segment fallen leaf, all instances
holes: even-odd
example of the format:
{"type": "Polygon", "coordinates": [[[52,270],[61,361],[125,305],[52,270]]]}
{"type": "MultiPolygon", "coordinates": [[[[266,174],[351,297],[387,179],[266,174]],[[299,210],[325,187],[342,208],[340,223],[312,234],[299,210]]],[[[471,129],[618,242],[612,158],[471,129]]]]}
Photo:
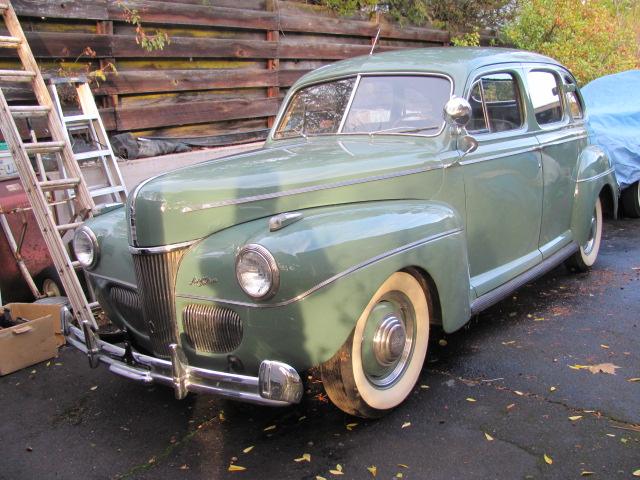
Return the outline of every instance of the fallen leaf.
{"type": "Polygon", "coordinates": [[[519,391],[515,390],[517,391],[514,391],[515,394],[521,396],[525,395],[524,394],[523,392],[519,391]]]}
{"type": "Polygon", "coordinates": [[[440,346],[447,346],[448,342],[444,339],[440,339],[438,342],[440,346]]]}
{"type": "Polygon", "coordinates": [[[269,426],[263,429],[263,431],[270,431],[276,429],[276,425],[272,425],[270,426],[269,426]]]}
{"type": "Polygon", "coordinates": [[[600,347],[604,349],[610,349],[610,347],[609,346],[604,344],[600,344],[600,347]]]}
{"type": "Polygon", "coordinates": [[[511,340],[513,341],[501,342],[501,344],[506,346],[507,345],[515,344],[516,342],[515,340],[511,340]]]}
{"type": "Polygon", "coordinates": [[[626,444],[628,441],[628,439],[626,438],[622,438],[620,439],[621,443],[626,444]]]}
{"type": "Polygon", "coordinates": [[[557,388],[555,386],[551,386],[549,390],[552,392],[554,392],[557,388]]]}
{"type": "Polygon", "coordinates": [[[409,467],[408,465],[404,464],[397,464],[397,466],[403,468],[408,469],[409,467]]]}
{"type": "Polygon", "coordinates": [[[93,386],[89,389],[92,391],[93,391],[97,390],[98,386],[93,386]]]}
{"type": "Polygon", "coordinates": [[[221,410],[218,415],[220,422],[224,422],[226,419],[225,415],[223,410],[221,410]]]}
{"type": "Polygon", "coordinates": [[[579,420],[583,417],[580,415],[575,415],[577,416],[573,416],[567,417],[570,419],[568,420],[575,421],[579,420]]]}
{"type": "Polygon", "coordinates": [[[371,473],[373,477],[376,477],[377,473],[377,467],[374,465],[367,467],[367,470],[371,473]]]}
{"type": "Polygon", "coordinates": [[[403,478],[403,474],[402,472],[398,472],[396,475],[396,478],[403,478]]]}
{"type": "Polygon", "coordinates": [[[632,474],[633,476],[640,477],[640,469],[633,471],[632,474]]]}
{"type": "Polygon", "coordinates": [[[466,400],[469,402],[476,402],[476,399],[475,399],[471,397],[467,397],[466,400]]]}
{"type": "Polygon", "coordinates": [[[408,427],[411,426],[411,422],[404,422],[401,427],[402,429],[403,427],[403,429],[408,427]]]}
{"type": "Polygon", "coordinates": [[[640,382],[640,377],[635,377],[637,378],[631,378],[626,381],[630,382],[640,382]]]}
{"type": "Polygon", "coordinates": [[[300,421],[301,421],[307,418],[306,416],[302,416],[297,420],[300,421]]]}
{"type": "Polygon", "coordinates": [[[590,471],[583,471],[579,474],[582,476],[589,476],[594,474],[594,472],[590,471]]]}
{"type": "Polygon", "coordinates": [[[309,453],[305,453],[300,457],[293,460],[296,462],[300,462],[304,461],[311,462],[311,456],[309,453]]]}
{"type": "MultiPolygon", "coordinates": [[[[423,389],[428,389],[431,388],[427,385],[420,385],[420,388],[423,389]]],[[[640,380],[640,379],[630,379],[632,380],[628,380],[631,381],[640,380]]]]}
{"type": "Polygon", "coordinates": [[[491,435],[485,432],[484,434],[487,440],[489,441],[493,441],[494,439],[491,435]]]}
{"type": "Polygon", "coordinates": [[[248,448],[243,449],[243,453],[246,453],[244,454],[251,452],[254,448],[253,444],[252,446],[246,447],[248,448]]]}
{"type": "Polygon", "coordinates": [[[536,317],[535,316],[534,321],[543,321],[546,319],[543,317],[536,317]]]}
{"type": "Polygon", "coordinates": [[[515,407],[515,404],[513,403],[508,405],[507,405],[506,409],[509,410],[515,407]]]}
{"type": "Polygon", "coordinates": [[[180,466],[179,469],[184,470],[188,470],[189,468],[190,467],[186,464],[184,464],[180,466]]]}
{"type": "Polygon", "coordinates": [[[335,469],[329,471],[331,474],[336,475],[343,475],[344,473],[341,465],[339,464],[337,464],[335,469]]]}
{"type": "Polygon", "coordinates": [[[359,424],[357,423],[350,423],[346,425],[346,429],[349,431],[352,431],[354,427],[355,427],[359,424]]]}
{"type": "Polygon", "coordinates": [[[553,462],[552,458],[545,453],[543,456],[545,462],[550,465],[554,463],[553,462]]]}
{"type": "Polygon", "coordinates": [[[326,478],[321,476],[317,476],[316,475],[315,480],[326,480],[326,478]]]}
{"type": "Polygon", "coordinates": [[[605,373],[615,375],[615,370],[622,367],[620,367],[611,363],[600,363],[602,364],[590,365],[569,365],[569,369],[570,368],[577,370],[583,370],[581,369],[589,370],[592,374],[601,373],[605,373]]]}
{"type": "Polygon", "coordinates": [[[230,464],[228,470],[230,472],[241,471],[245,471],[246,469],[247,468],[238,465],[230,464]]]}
{"type": "Polygon", "coordinates": [[[46,367],[48,367],[52,364],[51,363],[49,360],[46,364],[46,367]]]}

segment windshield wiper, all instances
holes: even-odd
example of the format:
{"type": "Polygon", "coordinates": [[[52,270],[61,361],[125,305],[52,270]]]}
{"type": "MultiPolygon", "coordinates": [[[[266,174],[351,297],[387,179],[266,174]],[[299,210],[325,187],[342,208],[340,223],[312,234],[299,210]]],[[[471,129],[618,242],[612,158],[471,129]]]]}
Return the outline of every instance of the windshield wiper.
{"type": "Polygon", "coordinates": [[[400,130],[396,133],[414,133],[426,130],[432,130],[441,128],[440,124],[435,126],[431,126],[402,130],[402,129],[407,127],[401,126],[379,130],[367,133],[370,135],[392,132],[398,130],[400,130]]]}

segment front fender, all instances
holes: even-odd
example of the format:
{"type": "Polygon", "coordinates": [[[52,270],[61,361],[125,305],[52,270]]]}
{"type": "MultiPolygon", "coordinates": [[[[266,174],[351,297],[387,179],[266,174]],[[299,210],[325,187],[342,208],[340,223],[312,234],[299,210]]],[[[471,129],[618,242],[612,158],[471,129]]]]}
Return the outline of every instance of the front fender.
{"type": "Polygon", "coordinates": [[[573,237],[580,246],[588,239],[591,217],[596,200],[605,188],[610,188],[612,197],[613,215],[616,216],[619,193],[619,188],[615,176],[614,170],[609,158],[601,148],[595,145],[589,145],[579,155],[577,180],[574,195],[574,201],[571,225],[573,237]]]}
{"type": "Polygon", "coordinates": [[[445,330],[452,331],[469,319],[469,283],[466,246],[460,216],[450,207],[442,203],[418,201],[386,201],[315,209],[303,211],[304,219],[275,232],[269,232],[267,219],[249,222],[217,233],[198,244],[183,260],[178,274],[176,307],[180,310],[188,303],[212,303],[224,305],[237,311],[244,323],[244,339],[236,354],[248,369],[255,368],[263,358],[285,361],[298,369],[305,369],[325,361],[335,353],[351,332],[357,319],[375,291],[389,275],[398,270],[409,267],[418,267],[430,275],[438,292],[445,330]],[[247,297],[235,281],[235,254],[245,243],[258,243],[269,249],[275,257],[281,272],[280,291],[269,301],[256,302],[247,297]]]}

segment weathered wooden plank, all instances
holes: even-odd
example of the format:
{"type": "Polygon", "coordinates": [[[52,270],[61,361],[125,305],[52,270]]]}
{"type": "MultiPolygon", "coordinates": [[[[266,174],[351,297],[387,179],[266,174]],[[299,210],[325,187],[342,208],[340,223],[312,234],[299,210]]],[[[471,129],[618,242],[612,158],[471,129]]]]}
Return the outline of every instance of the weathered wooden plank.
{"type": "Polygon", "coordinates": [[[107,7],[107,3],[116,3],[112,0],[59,0],[55,1],[47,0],[12,0],[12,4],[18,16],[25,16],[76,19],[105,20],[108,18],[107,7]]]}
{"type": "MultiPolygon", "coordinates": [[[[174,0],[174,3],[185,5],[191,4],[192,5],[200,5],[226,7],[239,9],[258,10],[265,10],[265,0],[174,0]]],[[[166,2],[166,0],[148,0],[155,2],[157,1],[166,2]]]]}
{"type": "Polygon", "coordinates": [[[281,99],[276,98],[259,99],[250,100],[242,99],[218,101],[199,102],[177,105],[151,106],[135,108],[116,108],[116,120],[118,130],[135,130],[172,125],[183,125],[197,123],[215,122],[224,120],[271,116],[276,113],[281,99]]]}
{"type": "MultiPolygon", "coordinates": [[[[109,35],[101,35],[81,33],[62,33],[40,32],[26,32],[27,39],[35,57],[39,59],[54,59],[71,58],[75,59],[81,56],[86,47],[91,47],[96,53],[96,57],[107,57],[111,56],[111,41],[109,35]]],[[[2,48],[0,51],[0,58],[13,58],[15,53],[2,48]]],[[[129,40],[136,44],[131,37],[129,40]]]]}
{"type": "Polygon", "coordinates": [[[265,87],[278,85],[278,73],[274,71],[251,69],[207,69],[205,70],[187,70],[127,71],[116,74],[109,74],[106,81],[94,88],[94,93],[104,95],[161,92],[199,90],[211,89],[265,87]]]}
{"type": "MultiPolygon", "coordinates": [[[[338,60],[368,54],[372,47],[368,45],[337,44],[307,43],[289,43],[281,42],[278,46],[278,57],[281,58],[338,60]]],[[[396,47],[378,47],[377,52],[396,50],[396,47]]]]}
{"type": "Polygon", "coordinates": [[[274,58],[277,54],[277,43],[265,41],[252,41],[204,38],[173,37],[171,43],[160,50],[149,52],[141,49],[130,36],[113,35],[113,57],[150,57],[161,58],[176,57],[199,58],[274,58]]]}
{"type": "MultiPolygon", "coordinates": [[[[126,4],[128,8],[142,12],[143,20],[145,24],[157,23],[161,24],[205,26],[228,27],[247,29],[273,30],[278,28],[277,18],[273,13],[264,11],[246,10],[216,6],[204,5],[179,4],[171,2],[166,2],[142,0],[128,0],[126,4]]],[[[124,17],[124,10],[115,2],[110,2],[108,8],[109,19],[122,21],[124,17]]]]}
{"type": "Polygon", "coordinates": [[[289,70],[279,70],[278,74],[279,84],[280,87],[290,87],[296,81],[305,74],[309,72],[309,70],[297,70],[291,69],[289,70]]]}

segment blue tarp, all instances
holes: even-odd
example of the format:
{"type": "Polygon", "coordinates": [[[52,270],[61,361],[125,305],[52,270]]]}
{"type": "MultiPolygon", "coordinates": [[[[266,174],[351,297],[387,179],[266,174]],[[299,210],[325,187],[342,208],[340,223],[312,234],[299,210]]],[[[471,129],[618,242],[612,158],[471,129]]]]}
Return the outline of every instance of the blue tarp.
{"type": "Polygon", "coordinates": [[[592,142],[600,146],[606,151],[614,166],[618,182],[622,189],[640,180],[640,70],[631,70],[602,77],[591,82],[581,89],[587,108],[587,126],[592,142]]]}

